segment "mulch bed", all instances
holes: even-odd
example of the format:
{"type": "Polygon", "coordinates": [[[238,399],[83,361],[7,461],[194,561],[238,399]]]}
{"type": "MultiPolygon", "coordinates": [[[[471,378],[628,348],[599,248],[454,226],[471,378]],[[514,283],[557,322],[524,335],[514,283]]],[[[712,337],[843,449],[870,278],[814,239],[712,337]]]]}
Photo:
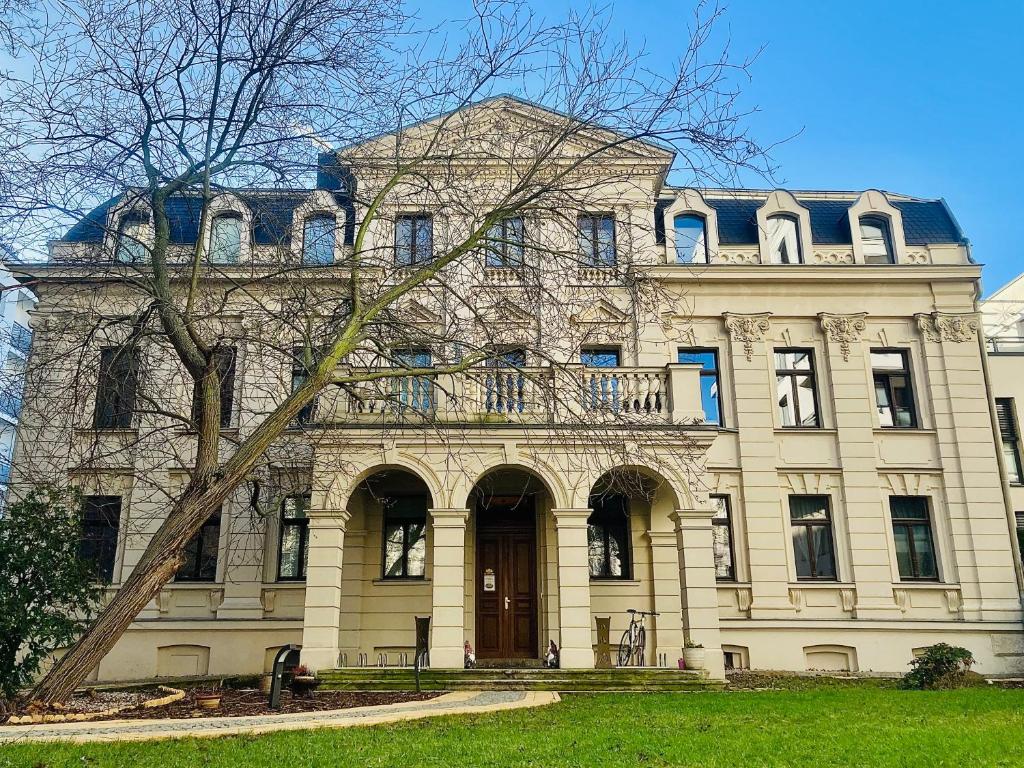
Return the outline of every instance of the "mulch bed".
{"type": "MultiPolygon", "coordinates": [[[[225,689],[220,690],[222,697],[220,706],[215,709],[200,709],[195,701],[196,690],[188,690],[184,699],[164,706],[149,708],[138,707],[88,721],[93,722],[128,719],[165,719],[217,717],[232,717],[321,711],[429,700],[438,697],[441,693],[318,691],[311,697],[296,697],[288,689],[281,692],[280,708],[271,710],[268,705],[268,696],[255,689],[225,689]]],[[[159,691],[133,691],[123,696],[138,700],[159,696],[159,691]]],[[[76,697],[67,711],[88,711],[88,705],[76,697]]],[[[103,699],[109,698],[111,694],[103,693],[103,699]]]]}

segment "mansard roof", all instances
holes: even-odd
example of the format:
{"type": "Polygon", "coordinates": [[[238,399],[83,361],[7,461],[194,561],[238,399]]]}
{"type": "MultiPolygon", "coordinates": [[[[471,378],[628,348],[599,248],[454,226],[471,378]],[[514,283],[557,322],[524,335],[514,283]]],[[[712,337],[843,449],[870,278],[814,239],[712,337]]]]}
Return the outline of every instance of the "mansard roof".
{"type": "MultiPolygon", "coordinates": [[[[231,192],[253,213],[253,244],[258,245],[277,245],[289,242],[295,211],[312,192],[312,190],[279,190],[250,189],[231,192]]],[[[198,235],[201,210],[201,198],[195,195],[181,195],[168,199],[167,208],[170,225],[170,242],[176,245],[189,245],[195,243],[198,235]]],[[[63,239],[69,242],[95,243],[103,240],[107,224],[108,213],[121,199],[120,195],[99,205],[68,230],[63,239]]],[[[342,192],[335,191],[334,195],[340,205],[348,211],[351,207],[351,199],[342,192]]],[[[346,217],[346,244],[351,243],[352,216],[346,217]]]]}
{"type": "MultiPolygon", "coordinates": [[[[890,201],[902,214],[906,244],[911,245],[966,243],[966,238],[943,200],[918,199],[897,195],[889,195],[890,201]]],[[[707,204],[714,208],[717,214],[719,243],[725,245],[755,245],[759,242],[756,212],[766,199],[741,190],[703,190],[703,196],[707,204]]],[[[858,194],[835,198],[834,193],[795,192],[794,196],[810,213],[812,239],[814,243],[824,245],[851,245],[852,241],[848,212],[857,200],[858,194]]],[[[655,221],[658,243],[664,242],[664,224],[661,214],[673,201],[669,197],[657,202],[655,221]]]]}

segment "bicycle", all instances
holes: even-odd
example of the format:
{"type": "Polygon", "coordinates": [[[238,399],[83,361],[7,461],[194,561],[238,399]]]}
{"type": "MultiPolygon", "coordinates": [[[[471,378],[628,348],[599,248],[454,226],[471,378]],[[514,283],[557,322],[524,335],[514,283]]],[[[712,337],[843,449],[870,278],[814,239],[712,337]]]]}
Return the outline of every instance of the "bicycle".
{"type": "Polygon", "coordinates": [[[618,656],[618,667],[630,666],[631,660],[635,660],[634,666],[644,667],[644,655],[646,644],[646,632],[644,623],[647,616],[659,616],[658,612],[648,612],[628,608],[627,612],[630,616],[630,622],[620,641],[618,656]]]}

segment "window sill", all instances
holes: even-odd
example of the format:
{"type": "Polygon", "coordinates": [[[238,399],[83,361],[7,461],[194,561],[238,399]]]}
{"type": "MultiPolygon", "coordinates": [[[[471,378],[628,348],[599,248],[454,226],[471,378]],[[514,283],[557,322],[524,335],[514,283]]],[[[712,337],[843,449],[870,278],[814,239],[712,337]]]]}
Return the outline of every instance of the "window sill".
{"type": "Polygon", "coordinates": [[[638,579],[612,578],[590,577],[590,585],[610,585],[633,586],[639,586],[642,582],[638,579]]]}
{"type": "Polygon", "coordinates": [[[956,590],[959,591],[962,587],[958,584],[947,583],[940,580],[912,580],[910,581],[903,581],[893,582],[892,587],[896,589],[926,590],[931,589],[956,590]]]}
{"type": "Polygon", "coordinates": [[[874,427],[873,431],[877,434],[908,433],[915,434],[935,434],[936,430],[932,428],[922,427],[874,427]]]}
{"type": "Polygon", "coordinates": [[[819,433],[836,434],[837,432],[836,428],[826,427],[777,427],[773,430],[777,433],[791,433],[795,434],[812,433],[819,433]]]}
{"type": "Polygon", "coordinates": [[[137,436],[139,432],[138,427],[113,427],[109,428],[103,427],[87,427],[77,429],[76,432],[80,434],[101,435],[99,434],[110,435],[126,435],[137,436]]]}
{"type": "Polygon", "coordinates": [[[381,578],[375,579],[371,582],[374,586],[385,585],[415,585],[430,584],[432,580],[422,577],[409,577],[405,578],[381,578]]]}
{"type": "Polygon", "coordinates": [[[176,589],[195,590],[218,588],[222,588],[225,583],[214,580],[205,581],[197,580],[183,580],[179,581],[172,581],[167,584],[166,588],[176,589]]]}
{"type": "Polygon", "coordinates": [[[855,583],[821,579],[809,579],[803,580],[791,581],[788,586],[792,589],[856,589],[855,583]]]}
{"type": "Polygon", "coordinates": [[[300,589],[305,588],[306,585],[305,580],[289,580],[287,581],[278,581],[262,582],[261,587],[263,589],[300,589]]]}

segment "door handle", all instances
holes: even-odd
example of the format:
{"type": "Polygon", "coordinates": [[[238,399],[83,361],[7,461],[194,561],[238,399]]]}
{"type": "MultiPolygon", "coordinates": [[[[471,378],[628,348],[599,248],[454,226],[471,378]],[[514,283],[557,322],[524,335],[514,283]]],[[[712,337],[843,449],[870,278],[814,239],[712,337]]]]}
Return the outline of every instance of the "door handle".
{"type": "Polygon", "coordinates": [[[506,596],[504,599],[504,608],[507,612],[510,606],[510,599],[506,596]]]}

